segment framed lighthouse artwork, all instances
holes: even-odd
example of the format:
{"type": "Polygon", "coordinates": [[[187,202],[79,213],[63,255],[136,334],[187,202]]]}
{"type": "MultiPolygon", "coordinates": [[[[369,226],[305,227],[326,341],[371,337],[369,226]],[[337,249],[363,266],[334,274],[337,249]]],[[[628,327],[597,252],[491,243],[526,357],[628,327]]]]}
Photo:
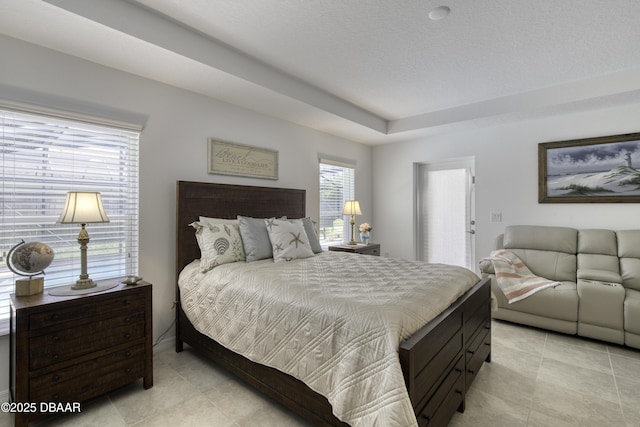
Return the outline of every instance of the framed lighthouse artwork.
{"type": "Polygon", "coordinates": [[[540,143],[538,148],[539,166],[539,203],[640,203],[640,133],[618,135],[552,142],[540,143]]]}

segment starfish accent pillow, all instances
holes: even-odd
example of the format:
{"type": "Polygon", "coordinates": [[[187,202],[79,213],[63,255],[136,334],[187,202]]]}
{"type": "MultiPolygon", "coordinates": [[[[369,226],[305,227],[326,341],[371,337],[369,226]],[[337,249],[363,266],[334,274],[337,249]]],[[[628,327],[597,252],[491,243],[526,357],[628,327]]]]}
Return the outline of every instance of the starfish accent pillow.
{"type": "Polygon", "coordinates": [[[306,234],[302,220],[282,220],[274,218],[267,218],[265,222],[272,246],[274,262],[290,261],[295,259],[306,258],[314,256],[307,234],[306,234]]]}

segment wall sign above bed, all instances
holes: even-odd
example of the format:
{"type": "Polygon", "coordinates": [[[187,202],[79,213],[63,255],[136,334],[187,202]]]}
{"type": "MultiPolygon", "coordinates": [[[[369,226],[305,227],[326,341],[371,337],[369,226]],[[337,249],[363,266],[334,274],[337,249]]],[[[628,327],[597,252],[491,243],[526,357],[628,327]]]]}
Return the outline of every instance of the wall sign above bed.
{"type": "Polygon", "coordinates": [[[222,141],[208,138],[208,173],[213,174],[231,175],[274,180],[278,180],[278,151],[222,141]]]}
{"type": "Polygon", "coordinates": [[[539,144],[539,203],[618,203],[623,202],[640,203],[640,133],[616,135],[573,140],[543,143],[539,144]]]}

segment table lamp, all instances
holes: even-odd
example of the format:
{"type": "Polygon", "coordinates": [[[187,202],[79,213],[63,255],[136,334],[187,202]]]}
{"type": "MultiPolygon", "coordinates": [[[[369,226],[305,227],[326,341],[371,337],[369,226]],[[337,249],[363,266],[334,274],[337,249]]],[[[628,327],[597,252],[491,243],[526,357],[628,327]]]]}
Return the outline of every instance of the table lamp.
{"type": "Polygon", "coordinates": [[[360,208],[359,201],[355,200],[346,200],[344,206],[343,211],[343,215],[350,215],[351,217],[350,221],[351,229],[351,239],[348,244],[351,245],[355,245],[357,244],[354,238],[355,220],[355,215],[362,215],[360,208]]]}
{"type": "Polygon", "coordinates": [[[81,228],[77,240],[80,245],[81,255],[81,272],[80,277],[70,289],[76,290],[87,289],[95,287],[96,283],[91,280],[87,272],[87,245],[89,241],[89,235],[84,226],[89,223],[106,223],[110,221],[104,210],[100,193],[98,192],[68,192],[64,209],[57,222],[60,223],[66,223],[81,224],[81,228]]]}

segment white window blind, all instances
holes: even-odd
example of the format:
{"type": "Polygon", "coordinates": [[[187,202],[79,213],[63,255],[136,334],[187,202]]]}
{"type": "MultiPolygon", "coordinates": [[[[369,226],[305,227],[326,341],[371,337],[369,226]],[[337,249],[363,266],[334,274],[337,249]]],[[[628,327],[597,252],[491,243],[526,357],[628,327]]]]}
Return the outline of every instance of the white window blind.
{"type": "Polygon", "coordinates": [[[319,230],[320,243],[325,248],[332,244],[341,244],[350,238],[350,226],[348,221],[342,213],[345,201],[355,199],[355,171],[354,166],[322,159],[320,161],[320,221],[319,230]]]}
{"type": "Polygon", "coordinates": [[[22,240],[29,242],[38,241],[48,245],[54,250],[54,261],[45,271],[45,287],[71,284],[78,279],[80,272],[80,249],[76,239],[81,227],[77,224],[60,224],[56,222],[63,208],[67,191],[97,191],[101,193],[104,207],[111,222],[86,225],[90,238],[88,249],[88,273],[92,279],[108,278],[138,273],[138,152],[140,129],[135,130],[78,120],[0,109],[1,177],[2,198],[0,204],[0,256],[0,334],[8,332],[9,294],[13,292],[15,280],[22,278],[9,271],[6,262],[9,250],[22,240]]]}

